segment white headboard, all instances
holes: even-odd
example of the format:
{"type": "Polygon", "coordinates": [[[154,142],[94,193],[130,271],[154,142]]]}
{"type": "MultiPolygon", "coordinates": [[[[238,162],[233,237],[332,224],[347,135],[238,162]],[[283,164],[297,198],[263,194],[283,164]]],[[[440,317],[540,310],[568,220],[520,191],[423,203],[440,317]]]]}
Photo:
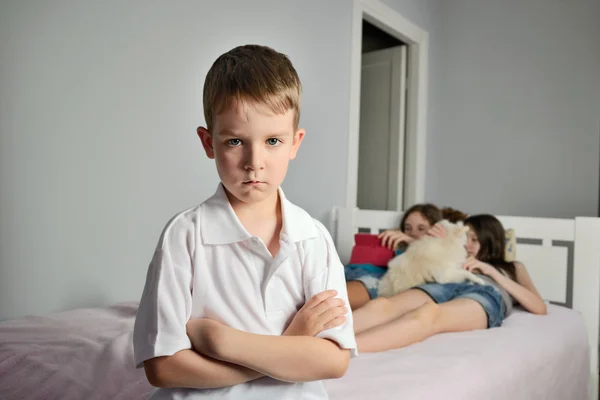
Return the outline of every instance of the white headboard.
{"type": "MultiPolygon", "coordinates": [[[[526,266],[536,286],[545,300],[574,309],[580,312],[586,323],[590,343],[591,372],[593,400],[598,398],[598,341],[600,318],[600,218],[580,217],[573,219],[559,219],[524,217],[496,216],[502,223],[505,229],[514,229],[517,239],[516,258],[526,266]]],[[[343,263],[348,263],[354,242],[354,234],[359,232],[376,233],[386,229],[398,229],[403,213],[388,211],[335,208],[333,216],[333,235],[335,239],[337,250],[343,263]]]]}

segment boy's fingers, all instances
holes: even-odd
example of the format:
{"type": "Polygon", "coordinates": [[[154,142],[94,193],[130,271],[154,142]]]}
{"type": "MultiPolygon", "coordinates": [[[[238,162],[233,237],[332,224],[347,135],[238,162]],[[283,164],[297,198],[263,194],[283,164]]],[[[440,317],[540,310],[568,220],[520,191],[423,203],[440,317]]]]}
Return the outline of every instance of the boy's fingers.
{"type": "Polygon", "coordinates": [[[327,322],[337,317],[342,316],[348,313],[348,308],[342,304],[342,305],[337,306],[330,308],[326,310],[321,314],[320,313],[319,317],[322,321],[327,322]]]}
{"type": "Polygon", "coordinates": [[[316,327],[322,327],[318,330],[321,331],[332,327],[337,326],[345,321],[345,316],[348,312],[348,308],[343,306],[328,310],[324,313],[319,316],[316,322],[316,327]],[[339,318],[343,318],[340,323],[339,318]]]}
{"type": "Polygon", "coordinates": [[[309,308],[313,308],[318,305],[324,301],[337,295],[337,291],[335,290],[326,290],[324,291],[319,293],[313,296],[303,307],[309,309],[309,308]]]}
{"type": "Polygon", "coordinates": [[[343,300],[339,298],[330,298],[326,300],[313,307],[311,311],[315,313],[313,315],[320,316],[328,311],[328,310],[333,309],[344,306],[345,305],[343,300]]]}
{"type": "Polygon", "coordinates": [[[346,317],[344,316],[340,316],[328,322],[323,326],[323,330],[334,328],[341,325],[346,321],[346,317]]]}

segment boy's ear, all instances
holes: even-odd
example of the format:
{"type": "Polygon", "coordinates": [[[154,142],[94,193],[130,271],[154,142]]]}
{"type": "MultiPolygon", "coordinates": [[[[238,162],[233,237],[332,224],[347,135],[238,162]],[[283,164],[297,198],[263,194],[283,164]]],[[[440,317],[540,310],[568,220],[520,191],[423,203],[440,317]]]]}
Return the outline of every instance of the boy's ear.
{"type": "Polygon", "coordinates": [[[197,133],[201,141],[205,151],[208,158],[213,159],[215,158],[213,146],[213,139],[211,135],[207,129],[203,127],[198,127],[197,129],[197,133]]]}
{"type": "Polygon", "coordinates": [[[295,133],[293,139],[292,147],[292,151],[290,155],[290,160],[292,160],[296,157],[298,150],[305,135],[305,130],[303,129],[298,129],[295,133]]]}

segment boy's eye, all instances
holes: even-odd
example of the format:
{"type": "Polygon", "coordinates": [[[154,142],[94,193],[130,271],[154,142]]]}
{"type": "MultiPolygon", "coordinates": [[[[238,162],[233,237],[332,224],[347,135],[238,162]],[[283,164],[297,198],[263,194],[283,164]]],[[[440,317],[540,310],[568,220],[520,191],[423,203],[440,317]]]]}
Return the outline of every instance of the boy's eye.
{"type": "Polygon", "coordinates": [[[239,139],[229,139],[227,142],[228,145],[233,146],[239,146],[241,144],[241,140],[239,139]]]}
{"type": "Polygon", "coordinates": [[[279,139],[273,138],[269,138],[268,140],[267,138],[267,143],[272,146],[276,146],[280,141],[279,139]]]}

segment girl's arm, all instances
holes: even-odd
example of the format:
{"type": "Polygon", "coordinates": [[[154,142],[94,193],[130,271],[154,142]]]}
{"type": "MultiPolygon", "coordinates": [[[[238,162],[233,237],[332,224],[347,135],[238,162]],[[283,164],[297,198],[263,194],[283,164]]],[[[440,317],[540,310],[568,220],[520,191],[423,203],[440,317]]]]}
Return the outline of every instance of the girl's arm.
{"type": "Polygon", "coordinates": [[[523,264],[518,262],[514,262],[516,273],[517,284],[528,291],[526,296],[519,296],[524,298],[522,299],[517,297],[509,291],[521,305],[527,310],[535,314],[543,315],[547,314],[547,308],[546,304],[537,290],[531,278],[523,264]]]}
{"type": "Polygon", "coordinates": [[[528,273],[523,264],[516,262],[514,263],[516,272],[516,282],[506,276],[490,265],[477,260],[469,259],[464,267],[469,270],[477,269],[489,276],[493,279],[511,295],[512,295],[519,304],[528,311],[534,314],[545,315],[547,312],[547,307],[533,283],[528,273]]]}

